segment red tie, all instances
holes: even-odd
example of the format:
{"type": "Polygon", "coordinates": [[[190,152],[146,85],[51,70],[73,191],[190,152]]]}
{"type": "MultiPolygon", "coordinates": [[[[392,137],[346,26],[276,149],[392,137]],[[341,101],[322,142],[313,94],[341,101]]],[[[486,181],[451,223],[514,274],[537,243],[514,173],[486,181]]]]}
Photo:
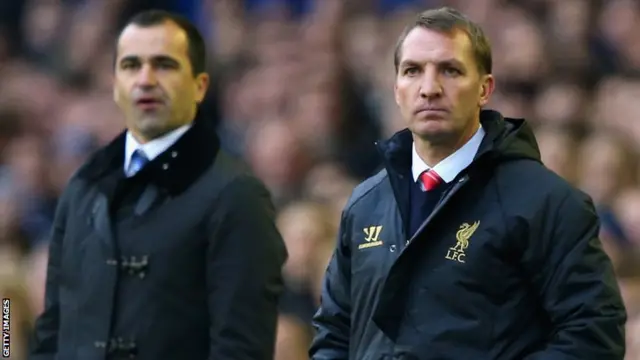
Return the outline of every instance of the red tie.
{"type": "Polygon", "coordinates": [[[420,178],[424,187],[425,191],[430,191],[434,189],[438,186],[443,182],[443,179],[433,170],[427,170],[420,175],[420,178]]]}

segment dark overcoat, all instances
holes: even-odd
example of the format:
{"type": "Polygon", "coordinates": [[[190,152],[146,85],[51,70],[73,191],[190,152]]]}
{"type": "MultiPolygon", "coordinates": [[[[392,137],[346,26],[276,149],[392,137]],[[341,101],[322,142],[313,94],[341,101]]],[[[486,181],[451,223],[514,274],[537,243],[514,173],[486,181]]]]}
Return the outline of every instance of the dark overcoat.
{"type": "Polygon", "coordinates": [[[118,359],[171,360],[271,359],[273,355],[277,317],[277,302],[283,288],[281,268],[286,258],[286,249],[274,223],[274,210],[267,190],[245,167],[221,150],[212,125],[205,119],[196,119],[192,127],[172,146],[131,178],[126,178],[123,171],[125,132],[90,158],[71,179],[60,200],[51,237],[44,313],[38,318],[29,359],[90,360],[118,359]]]}

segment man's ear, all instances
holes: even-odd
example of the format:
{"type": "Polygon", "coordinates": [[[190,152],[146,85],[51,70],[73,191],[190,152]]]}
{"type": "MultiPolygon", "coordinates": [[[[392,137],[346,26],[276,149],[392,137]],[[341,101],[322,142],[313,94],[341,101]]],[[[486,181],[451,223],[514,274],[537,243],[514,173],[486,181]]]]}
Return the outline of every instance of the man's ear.
{"type": "Polygon", "coordinates": [[[397,105],[400,105],[398,92],[398,88],[397,84],[394,84],[394,95],[395,101],[397,105]]]}
{"type": "Polygon", "coordinates": [[[196,95],[197,97],[196,102],[200,104],[203,100],[206,94],[210,84],[210,79],[209,75],[205,72],[201,73],[196,76],[196,95]]]}
{"type": "Polygon", "coordinates": [[[491,96],[495,89],[495,80],[492,74],[483,75],[482,84],[480,88],[479,99],[479,106],[481,107],[486,105],[489,101],[491,96]]]}

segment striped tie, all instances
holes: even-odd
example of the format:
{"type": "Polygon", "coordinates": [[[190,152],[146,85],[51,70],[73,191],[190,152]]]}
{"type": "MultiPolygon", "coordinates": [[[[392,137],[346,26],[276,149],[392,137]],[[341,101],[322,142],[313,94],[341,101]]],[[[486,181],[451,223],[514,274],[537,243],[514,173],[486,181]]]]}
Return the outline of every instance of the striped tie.
{"type": "Polygon", "coordinates": [[[424,172],[420,175],[420,178],[424,187],[425,191],[430,191],[434,189],[440,185],[443,181],[443,180],[435,171],[431,169],[424,172]]]}

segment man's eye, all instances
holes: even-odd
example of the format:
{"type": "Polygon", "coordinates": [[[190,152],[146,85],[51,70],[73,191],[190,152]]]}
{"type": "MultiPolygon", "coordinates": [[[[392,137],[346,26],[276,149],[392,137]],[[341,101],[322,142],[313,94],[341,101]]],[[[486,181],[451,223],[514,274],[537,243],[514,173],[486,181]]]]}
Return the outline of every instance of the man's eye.
{"type": "Polygon", "coordinates": [[[404,72],[405,75],[412,75],[417,73],[418,71],[418,69],[414,67],[409,67],[411,68],[406,68],[404,72]]]}
{"type": "Polygon", "coordinates": [[[461,74],[461,73],[458,69],[450,67],[449,68],[445,68],[444,71],[445,75],[450,76],[457,76],[461,74]]]}
{"type": "Polygon", "coordinates": [[[126,69],[124,70],[133,69],[136,67],[136,64],[129,62],[125,63],[122,63],[121,65],[121,69],[126,69]]]}

